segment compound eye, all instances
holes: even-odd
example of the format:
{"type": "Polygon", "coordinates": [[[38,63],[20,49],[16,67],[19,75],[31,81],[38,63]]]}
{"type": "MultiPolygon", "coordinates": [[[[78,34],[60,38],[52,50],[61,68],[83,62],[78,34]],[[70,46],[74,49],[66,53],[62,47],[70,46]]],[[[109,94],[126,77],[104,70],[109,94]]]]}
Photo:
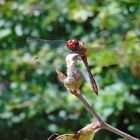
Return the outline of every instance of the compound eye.
{"type": "Polygon", "coordinates": [[[79,41],[76,39],[72,39],[68,41],[67,44],[67,48],[72,49],[70,50],[76,49],[79,45],[79,41]]]}

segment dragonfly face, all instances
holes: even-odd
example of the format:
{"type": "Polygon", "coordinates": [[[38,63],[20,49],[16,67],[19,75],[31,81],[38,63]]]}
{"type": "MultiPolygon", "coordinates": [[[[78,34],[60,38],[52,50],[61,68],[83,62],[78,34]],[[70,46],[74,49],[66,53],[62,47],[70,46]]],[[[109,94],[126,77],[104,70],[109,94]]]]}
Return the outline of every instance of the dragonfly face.
{"type": "Polygon", "coordinates": [[[68,41],[67,42],[67,48],[71,50],[76,50],[79,46],[79,41],[76,39],[72,39],[68,41]]]}
{"type": "Polygon", "coordinates": [[[71,50],[72,52],[77,53],[81,56],[81,57],[86,55],[86,52],[87,50],[84,45],[84,42],[80,41],[76,39],[72,39],[68,41],[67,42],[67,48],[71,50]]]}

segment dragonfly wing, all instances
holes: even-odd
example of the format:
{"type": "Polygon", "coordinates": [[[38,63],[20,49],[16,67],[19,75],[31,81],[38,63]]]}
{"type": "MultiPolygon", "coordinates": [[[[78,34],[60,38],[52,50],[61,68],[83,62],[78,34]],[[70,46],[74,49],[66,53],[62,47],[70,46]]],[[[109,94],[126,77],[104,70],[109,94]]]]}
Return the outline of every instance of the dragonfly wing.
{"type": "Polygon", "coordinates": [[[50,47],[52,47],[52,49],[55,49],[59,47],[63,47],[66,46],[66,41],[62,40],[49,40],[43,39],[32,37],[28,37],[27,40],[27,42],[37,44],[41,44],[39,45],[44,44],[46,44],[50,47]]]}
{"type": "Polygon", "coordinates": [[[97,53],[97,51],[103,51],[101,50],[105,51],[109,49],[113,50],[114,49],[121,48],[123,46],[129,46],[130,43],[130,45],[137,42],[134,42],[138,40],[139,43],[140,35],[140,30],[139,26],[140,24],[140,20],[133,19],[131,20],[129,21],[131,22],[125,23],[120,25],[119,27],[110,29],[102,32],[100,33],[98,33],[100,37],[99,39],[97,34],[97,36],[96,40],[89,41],[92,43],[87,44],[87,47],[90,47],[89,52],[90,52],[94,53],[93,52],[97,53]]]}
{"type": "Polygon", "coordinates": [[[128,31],[129,31],[137,27],[139,28],[140,22],[140,20],[138,19],[131,18],[133,19],[128,19],[128,22],[126,22],[122,24],[123,21],[119,21],[121,22],[117,24],[117,26],[112,28],[100,31],[96,30],[98,31],[95,30],[93,34],[93,31],[92,34],[89,35],[88,41],[95,41],[101,38],[108,38],[106,39],[111,38],[109,37],[115,34],[113,33],[122,35],[124,34],[128,31]]]}
{"type": "Polygon", "coordinates": [[[93,44],[95,43],[88,45],[87,52],[89,53],[92,52],[90,53],[95,53],[104,51],[108,51],[116,49],[121,49],[119,48],[128,46],[129,48],[129,44],[133,45],[138,44],[140,43],[140,40],[129,40],[125,41],[119,41],[118,43],[112,44],[106,43],[108,42],[103,43],[99,43],[95,44],[97,43],[93,44]]]}
{"type": "Polygon", "coordinates": [[[61,40],[49,40],[33,38],[29,38],[27,39],[28,43],[28,52],[31,57],[31,63],[39,68],[40,67],[44,67],[44,69],[52,69],[53,67],[53,70],[62,68],[65,62],[65,57],[69,52],[69,50],[67,49],[65,41],[61,40]]]}
{"type": "Polygon", "coordinates": [[[133,60],[133,58],[140,60],[140,53],[137,52],[140,52],[140,40],[134,40],[136,41],[132,40],[134,41],[128,41],[120,42],[116,44],[112,45],[108,46],[110,45],[106,45],[100,46],[100,45],[96,48],[92,47],[88,48],[88,58],[94,60],[94,64],[105,65],[117,64],[121,63],[122,60],[126,59],[130,60],[129,59],[133,60]]]}

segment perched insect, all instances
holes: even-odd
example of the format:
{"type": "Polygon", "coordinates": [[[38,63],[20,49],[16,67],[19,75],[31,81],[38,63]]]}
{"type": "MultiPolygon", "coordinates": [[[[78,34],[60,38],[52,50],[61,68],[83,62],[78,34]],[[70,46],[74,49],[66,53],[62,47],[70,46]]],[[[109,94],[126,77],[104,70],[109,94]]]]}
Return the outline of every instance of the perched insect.
{"type": "MultiPolygon", "coordinates": [[[[58,59],[56,60],[58,60],[65,55],[65,56],[69,53],[75,53],[79,54],[80,57],[86,67],[87,73],[88,71],[88,76],[93,90],[96,94],[97,96],[98,94],[98,89],[97,84],[93,75],[90,68],[89,62],[87,58],[89,53],[95,53],[96,56],[98,52],[110,50],[114,50],[117,48],[121,48],[119,51],[123,48],[126,48],[123,46],[134,46],[138,43],[139,43],[138,37],[134,37],[137,39],[129,40],[129,41],[127,40],[123,42],[123,41],[118,42],[115,44],[107,44],[107,45],[103,43],[102,44],[98,44],[98,47],[93,48],[91,47],[88,48],[88,46],[91,46],[88,43],[84,44],[85,43],[76,39],[72,39],[68,41],[62,40],[49,40],[34,38],[30,37],[29,36],[28,41],[32,43],[38,43],[34,46],[38,46],[38,48],[34,50],[41,52],[36,54],[40,54],[39,55],[35,56],[35,61],[40,61],[40,59],[44,59],[44,58],[40,58],[45,55],[45,51],[47,53],[46,55],[46,59],[48,59],[49,60],[51,48],[52,49],[56,52],[54,53],[52,50],[52,54],[55,54],[53,57],[55,57],[55,55],[58,59]],[[66,45],[68,49],[64,49],[66,48],[66,45]],[[47,45],[42,45],[42,44],[46,44],[47,45]],[[39,46],[43,46],[44,47],[39,47],[39,46]],[[70,50],[69,52],[67,51],[70,50]],[[50,53],[48,53],[49,51],[50,53]]],[[[115,30],[111,29],[107,31],[103,31],[103,32],[96,35],[95,39],[97,39],[98,40],[100,36],[106,41],[108,37],[109,40],[111,35],[113,38],[113,35],[112,35],[115,30]]],[[[128,28],[124,29],[119,28],[119,29],[115,31],[121,36],[124,34],[125,34],[130,31],[136,32],[140,29],[138,27],[137,31],[136,29],[131,29],[129,30],[128,28]]],[[[114,52],[114,60],[117,55],[117,53],[115,54],[114,52]]],[[[134,22],[135,21],[131,22],[134,23],[134,22]]],[[[100,39],[101,40],[102,40],[101,37],[100,39]]],[[[32,48],[33,50],[35,49],[33,48],[32,48]]],[[[36,52],[32,52],[35,53],[36,52]]],[[[96,40],[95,41],[96,43],[96,40]]]]}
{"type": "Polygon", "coordinates": [[[92,88],[96,94],[97,96],[98,94],[98,88],[95,80],[92,74],[87,60],[87,56],[86,51],[87,53],[87,49],[84,45],[84,42],[80,41],[79,41],[76,39],[72,39],[67,42],[67,46],[72,52],[73,53],[78,53],[80,56],[82,60],[86,67],[89,77],[92,88]]]}

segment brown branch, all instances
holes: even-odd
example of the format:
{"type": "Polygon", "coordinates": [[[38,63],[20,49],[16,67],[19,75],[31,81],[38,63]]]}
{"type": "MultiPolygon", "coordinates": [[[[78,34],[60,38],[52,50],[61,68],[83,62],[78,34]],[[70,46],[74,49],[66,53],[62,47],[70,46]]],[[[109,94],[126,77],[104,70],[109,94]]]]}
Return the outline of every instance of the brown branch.
{"type": "MultiPolygon", "coordinates": [[[[70,92],[74,95],[84,104],[86,108],[96,119],[97,128],[105,129],[114,133],[128,139],[129,140],[138,140],[138,139],[118,129],[113,127],[102,120],[101,118],[88,103],[83,97],[81,93],[80,92],[79,88],[82,82],[82,77],[81,73],[77,70],[76,66],[78,57],[78,54],[76,54],[72,53],[72,54],[67,55],[66,59],[67,65],[67,76],[66,76],[61,72],[57,70],[58,71],[56,71],[58,75],[63,82],[66,88],[70,90],[70,92]]],[[[91,127],[96,125],[90,125],[91,127]]]]}
{"type": "Polygon", "coordinates": [[[122,131],[118,129],[113,127],[110,125],[106,123],[105,122],[105,126],[104,124],[103,127],[101,128],[103,128],[114,133],[119,135],[123,137],[128,139],[129,140],[138,140],[138,139],[122,131]]]}
{"type": "Polygon", "coordinates": [[[95,112],[97,111],[94,111],[94,110],[83,97],[81,93],[80,94],[75,90],[73,91],[69,91],[78,98],[85,106],[88,111],[95,117],[99,124],[99,128],[104,129],[105,129],[114,133],[128,139],[129,140],[138,140],[138,139],[120,130],[116,128],[115,128],[112,126],[103,121],[100,116],[95,112]]]}

